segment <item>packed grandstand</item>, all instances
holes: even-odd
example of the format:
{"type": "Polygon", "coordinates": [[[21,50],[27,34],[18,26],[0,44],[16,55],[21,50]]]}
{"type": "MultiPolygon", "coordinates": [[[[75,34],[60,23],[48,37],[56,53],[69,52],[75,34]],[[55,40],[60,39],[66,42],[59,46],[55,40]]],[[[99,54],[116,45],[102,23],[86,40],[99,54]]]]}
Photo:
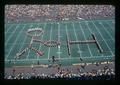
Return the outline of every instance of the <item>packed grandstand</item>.
{"type": "Polygon", "coordinates": [[[68,66],[64,67],[60,66],[55,67],[41,68],[26,68],[22,69],[18,68],[10,69],[6,71],[5,76],[4,78],[7,79],[19,79],[17,80],[22,79],[54,79],[52,80],[59,79],[64,79],[68,80],[66,79],[79,80],[112,80],[110,79],[114,80],[115,78],[115,76],[114,63],[110,62],[106,63],[99,63],[88,65],[83,65],[79,67],[80,66],[68,66]]]}
{"type": "MultiPolygon", "coordinates": [[[[111,18],[115,18],[115,10],[114,6],[108,5],[6,5],[5,8],[5,23],[13,23],[32,22],[37,22],[56,21],[61,21],[69,19],[70,20],[89,19],[100,19],[104,18],[106,19],[111,18]]],[[[93,69],[89,72],[88,72],[84,69],[89,68],[89,65],[84,65],[80,67],[78,66],[74,68],[77,69],[75,73],[71,70],[72,69],[72,65],[70,69],[68,67],[64,68],[64,70],[62,66],[52,67],[53,69],[54,70],[58,69],[56,70],[58,71],[51,71],[55,73],[48,74],[50,73],[39,73],[40,70],[35,68],[29,69],[30,72],[31,69],[31,72],[30,73],[24,71],[28,70],[27,68],[20,72],[19,70],[15,69],[12,68],[12,69],[6,71],[4,75],[4,78],[7,79],[62,79],[68,79],[87,80],[107,80],[114,79],[115,77],[114,63],[113,62],[109,64],[108,62],[104,64],[98,63],[94,64],[90,64],[94,66],[90,68],[93,69]],[[98,69],[94,69],[95,66],[98,69]],[[16,73],[16,74],[13,73],[17,72],[16,73]]],[[[50,68],[52,68],[51,67],[47,67],[50,68]]]]}
{"type": "Polygon", "coordinates": [[[33,22],[34,21],[38,22],[42,21],[40,22],[47,21],[55,21],[66,20],[70,19],[68,20],[84,19],[96,19],[96,18],[98,19],[107,18],[105,19],[110,18],[114,18],[115,16],[115,10],[114,6],[110,5],[6,5],[5,8],[5,21],[8,22],[31,22],[29,21],[33,22]]]}

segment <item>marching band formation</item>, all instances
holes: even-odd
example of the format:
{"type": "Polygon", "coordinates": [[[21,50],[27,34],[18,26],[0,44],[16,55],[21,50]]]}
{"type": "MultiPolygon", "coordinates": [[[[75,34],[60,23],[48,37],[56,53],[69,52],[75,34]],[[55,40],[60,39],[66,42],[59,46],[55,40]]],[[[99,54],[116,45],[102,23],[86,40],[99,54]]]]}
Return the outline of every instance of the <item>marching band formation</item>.
{"type": "MultiPolygon", "coordinates": [[[[48,41],[44,41],[36,38],[39,36],[43,33],[43,32],[42,28],[30,28],[32,29],[28,29],[27,34],[27,35],[32,37],[31,40],[31,41],[28,47],[27,47],[18,53],[16,54],[15,59],[20,59],[20,57],[24,54],[30,49],[35,52],[38,56],[43,56],[44,54],[44,52],[40,51],[37,49],[33,47],[32,48],[32,43],[35,42],[41,43],[46,46],[49,47],[54,47],[59,45],[60,48],[60,42],[54,40],[48,41]]],[[[52,57],[54,63],[55,60],[54,57],[53,59],[52,57]]]]}

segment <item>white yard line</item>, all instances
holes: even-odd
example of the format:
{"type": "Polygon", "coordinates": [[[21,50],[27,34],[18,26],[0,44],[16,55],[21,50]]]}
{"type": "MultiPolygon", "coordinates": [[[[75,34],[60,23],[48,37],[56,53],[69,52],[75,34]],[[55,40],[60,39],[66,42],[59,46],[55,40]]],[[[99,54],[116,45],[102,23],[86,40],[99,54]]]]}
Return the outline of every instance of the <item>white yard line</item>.
{"type": "MultiPolygon", "coordinates": [[[[89,30],[92,35],[92,31],[89,26],[87,21],[84,23],[86,23],[89,30]]],[[[98,39],[97,41],[99,41],[98,39]]],[[[103,41],[103,40],[102,39],[102,41],[103,41]]],[[[103,57],[103,54],[102,55],[103,57]]]]}
{"type": "MultiPolygon", "coordinates": [[[[29,56],[30,51],[29,49],[26,57],[26,61],[27,60],[29,56]]],[[[30,28],[34,27],[33,26],[33,24],[31,24],[30,28]]],[[[30,43],[32,40],[31,38],[31,40],[30,43]]]]}
{"type": "MultiPolygon", "coordinates": [[[[50,46],[48,49],[48,60],[50,57],[50,46]]],[[[51,22],[51,27],[50,36],[50,40],[51,42],[51,38],[52,30],[52,24],[51,22]]]]}
{"type": "MultiPolygon", "coordinates": [[[[79,22],[79,25],[83,34],[85,41],[87,41],[86,38],[86,37],[83,30],[82,26],[81,26],[79,22]]],[[[90,56],[93,57],[93,56],[90,49],[89,45],[87,44],[88,49],[90,53],[90,56]]]]}
{"type": "Polygon", "coordinates": [[[107,23],[108,25],[111,29],[114,33],[114,28],[111,27],[109,23],[105,21],[106,25],[107,23]]]}
{"type": "Polygon", "coordinates": [[[17,25],[13,33],[13,34],[10,35],[8,39],[8,40],[5,41],[5,46],[6,46],[8,42],[11,38],[11,37],[15,35],[12,35],[15,33],[19,25],[17,25]]]}
{"type": "MultiPolygon", "coordinates": [[[[66,33],[68,37],[69,40],[69,37],[67,27],[67,23],[65,24],[66,26],[66,33]]],[[[71,55],[69,55],[69,58],[71,58],[71,55]]],[[[70,50],[71,50],[71,49],[70,48],[70,50]]]]}
{"type": "MultiPolygon", "coordinates": [[[[60,25],[58,21],[58,40],[60,43],[60,25]]],[[[58,49],[59,53],[60,52],[60,48],[59,46],[58,49]]],[[[60,58],[60,53],[59,54],[59,60],[60,58]]]]}
{"type": "Polygon", "coordinates": [[[9,31],[12,27],[14,25],[11,25],[7,28],[5,26],[5,29],[8,29],[5,33],[5,34],[8,33],[9,33],[9,31]]]}
{"type": "MultiPolygon", "coordinates": [[[[76,32],[73,21],[72,23],[74,32],[76,39],[77,42],[78,40],[76,32]]],[[[80,50],[79,43],[78,46],[77,46],[79,50],[79,52],[82,52],[80,50]]],[[[82,57],[81,54],[81,53],[79,53],[80,57],[82,57]]]]}
{"type": "MultiPolygon", "coordinates": [[[[25,43],[24,44],[25,40],[26,42],[27,36],[26,34],[22,44],[20,43],[14,43],[14,44],[18,45],[16,44],[21,45],[20,50],[21,51],[23,47],[23,46],[25,43]]],[[[12,42],[11,44],[13,44],[12,42]]],[[[27,44],[29,44],[28,42],[27,44]]],[[[9,44],[9,43],[8,42],[8,44],[9,44]]]]}
{"type": "MultiPolygon", "coordinates": [[[[16,44],[20,45],[21,43],[19,41],[18,43],[14,43],[15,44],[18,45],[16,44]]],[[[13,43],[9,43],[6,45],[10,45],[13,44],[13,43]]],[[[31,44],[29,43],[23,43],[26,44],[31,44]]]]}
{"type": "MultiPolygon", "coordinates": [[[[10,34],[15,32],[4,32],[6,33],[10,33],[10,34]]],[[[26,32],[21,32],[21,34],[24,33],[26,32]]],[[[23,25],[24,25],[24,24],[23,23],[23,25]]]]}
{"type": "MultiPolygon", "coordinates": [[[[22,46],[26,43],[23,43],[26,41],[27,37],[27,36],[26,34],[22,44],[21,43],[18,45],[21,45],[19,53],[22,49],[24,47],[22,46]]],[[[28,44],[29,44],[29,43],[28,42],[28,44]]]]}
{"type": "Polygon", "coordinates": [[[113,31],[114,31],[114,28],[111,27],[109,23],[105,21],[113,31]]]}
{"type": "MultiPolygon", "coordinates": [[[[45,22],[43,29],[44,27],[43,32],[45,30],[46,24],[45,22]]],[[[40,42],[39,51],[41,48],[41,44],[40,42]]],[[[43,40],[43,35],[45,34],[42,34],[42,36],[41,40],[43,40]]],[[[37,59],[40,59],[38,57],[37,55],[37,59]]]]}
{"type": "Polygon", "coordinates": [[[107,46],[110,51],[112,55],[113,57],[114,55],[112,51],[107,43],[101,33],[97,27],[94,23],[95,22],[92,22],[95,27],[101,36],[107,46]]]}
{"type": "Polygon", "coordinates": [[[110,35],[109,31],[106,30],[106,29],[102,23],[99,23],[104,29],[111,38],[113,41],[114,43],[115,41],[112,35],[111,37],[111,33],[110,35]]]}
{"type": "MultiPolygon", "coordinates": [[[[24,29],[25,26],[23,26],[22,30],[18,33],[18,35],[16,35],[17,36],[14,42],[16,43],[16,42],[19,38],[18,38],[19,36],[18,35],[20,35],[20,34],[24,29]]],[[[13,42],[14,45],[11,46],[11,48],[6,58],[7,59],[15,45],[13,42]]],[[[15,36],[15,35],[14,36],[15,36]]]]}

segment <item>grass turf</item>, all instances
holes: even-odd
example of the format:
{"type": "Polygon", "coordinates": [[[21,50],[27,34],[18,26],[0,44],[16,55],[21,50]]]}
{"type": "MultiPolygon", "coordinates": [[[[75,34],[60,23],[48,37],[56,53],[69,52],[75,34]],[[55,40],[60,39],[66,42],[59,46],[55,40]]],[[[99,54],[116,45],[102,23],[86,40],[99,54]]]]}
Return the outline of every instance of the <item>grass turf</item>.
{"type": "Polygon", "coordinates": [[[59,58],[59,61],[54,63],[60,63],[64,65],[71,65],[75,63],[93,62],[110,61],[114,61],[115,53],[115,24],[113,19],[109,19],[111,20],[92,20],[72,21],[55,22],[35,23],[18,23],[20,24],[15,23],[9,24],[5,24],[5,67],[14,66],[22,66],[34,64],[38,64],[37,63],[39,60],[40,64],[52,64],[51,60],[52,56],[56,56],[54,57],[59,58]],[[30,28],[36,28],[34,27],[39,27],[43,29],[44,31],[43,35],[42,35],[38,38],[44,41],[53,40],[54,40],[58,41],[59,39],[61,43],[60,48],[59,50],[58,47],[47,47],[42,44],[35,42],[32,43],[32,46],[41,51],[44,52],[44,55],[42,56],[35,55],[37,54],[31,50],[29,50],[24,54],[22,55],[21,59],[17,60],[14,60],[14,56],[17,55],[15,54],[22,50],[28,46],[31,40],[31,38],[26,35],[26,31],[30,28]],[[95,44],[74,44],[70,46],[71,51],[71,55],[69,57],[67,47],[66,34],[68,34],[69,40],[77,41],[80,40],[91,40],[92,38],[91,33],[94,33],[104,52],[103,53],[99,53],[99,51],[95,44]],[[80,58],[84,59],[82,60],[84,61],[80,61],[80,58]],[[9,62],[11,59],[11,64],[9,64],[9,62]]]}

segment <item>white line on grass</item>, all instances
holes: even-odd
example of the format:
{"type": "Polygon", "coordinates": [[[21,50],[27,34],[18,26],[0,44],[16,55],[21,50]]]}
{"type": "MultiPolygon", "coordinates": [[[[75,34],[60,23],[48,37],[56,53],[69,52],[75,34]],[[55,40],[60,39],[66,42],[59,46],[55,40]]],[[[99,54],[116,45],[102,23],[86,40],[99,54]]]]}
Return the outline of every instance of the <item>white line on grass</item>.
{"type": "MultiPolygon", "coordinates": [[[[23,26],[22,30],[16,35],[17,36],[14,42],[16,43],[17,40],[18,40],[19,38],[18,38],[18,35],[20,35],[20,34],[22,32],[25,26],[23,26]]],[[[10,50],[6,58],[7,59],[15,45],[13,42],[14,45],[12,45],[10,50]]],[[[14,36],[15,36],[15,35],[14,36]]]]}
{"type": "MultiPolygon", "coordinates": [[[[29,49],[26,57],[26,59],[27,61],[30,51],[29,49]]],[[[30,28],[34,27],[33,26],[33,24],[31,24],[30,28]]],[[[31,38],[31,40],[30,43],[32,40],[31,38]]]]}
{"type": "Polygon", "coordinates": [[[114,39],[113,36],[110,35],[109,30],[108,32],[102,23],[99,23],[104,29],[111,38],[113,41],[114,43],[114,39]]]}
{"type": "Polygon", "coordinates": [[[94,23],[95,22],[92,22],[95,27],[101,36],[107,46],[110,51],[112,55],[113,57],[114,55],[112,51],[107,43],[101,33],[97,27],[94,23]]]}
{"type": "MultiPolygon", "coordinates": [[[[5,33],[5,42],[6,40],[6,36],[9,40],[9,36],[7,36],[7,33],[9,33],[9,31],[12,27],[14,25],[10,25],[7,29],[8,29],[5,33]]],[[[11,33],[11,35],[12,35],[12,34],[11,33]]]]}
{"type": "MultiPolygon", "coordinates": [[[[31,40],[30,45],[32,45],[32,44],[34,41],[33,41],[33,36],[31,40]]],[[[39,24],[37,23],[37,25],[39,29],[39,24]]],[[[37,58],[38,59],[38,56],[35,55],[37,58]]],[[[35,36],[36,36],[36,32],[35,32],[35,36]]],[[[38,38],[39,36],[37,37],[38,38]]],[[[37,45],[35,44],[35,45],[37,45]]],[[[36,47],[36,46],[35,46],[36,47]]]]}
{"type": "MultiPolygon", "coordinates": [[[[65,24],[66,26],[66,33],[68,37],[69,40],[69,37],[67,27],[67,23],[65,24]]],[[[71,55],[69,55],[69,58],[71,58],[71,55]]],[[[71,50],[71,49],[70,48],[70,50],[71,50]]]]}
{"type": "Polygon", "coordinates": [[[111,27],[109,23],[105,21],[106,25],[107,23],[108,25],[111,29],[113,32],[114,30],[115,29],[111,27]]]}
{"type": "MultiPolygon", "coordinates": [[[[85,41],[87,41],[85,34],[81,25],[80,26],[80,22],[79,25],[83,34],[85,41]]],[[[91,58],[93,56],[90,49],[89,45],[87,44],[88,49],[90,53],[91,58]]]]}
{"type": "MultiPolygon", "coordinates": [[[[7,29],[9,29],[5,32],[6,33],[4,34],[9,33],[9,31],[12,27],[14,25],[10,25],[7,29]]],[[[6,27],[5,28],[6,30],[6,27]]]]}
{"type": "MultiPolygon", "coordinates": [[[[26,42],[27,36],[26,34],[22,44],[21,43],[18,45],[21,45],[19,53],[21,51],[25,43],[24,44],[25,40],[26,42]]],[[[25,23],[25,25],[26,25],[26,24],[25,23]]],[[[28,44],[29,44],[29,43],[28,42],[28,44]]]]}
{"type": "MultiPolygon", "coordinates": [[[[46,26],[46,24],[45,22],[43,29],[44,27],[43,32],[46,26]]],[[[41,44],[40,42],[39,51],[41,48],[41,44]]],[[[43,35],[45,34],[42,34],[42,36],[41,40],[43,40],[43,35]]],[[[38,60],[38,55],[37,58],[38,60]]]]}
{"type": "MultiPolygon", "coordinates": [[[[50,46],[48,49],[48,60],[50,57],[50,46]]],[[[51,42],[51,38],[52,30],[52,24],[51,22],[51,27],[50,36],[50,40],[51,42]]]]}
{"type": "MultiPolygon", "coordinates": [[[[20,45],[21,43],[19,41],[18,43],[14,43],[15,44],[18,45],[16,44],[20,45]]],[[[9,45],[14,44],[12,43],[7,43],[7,45],[9,45]]],[[[29,43],[23,43],[26,44],[31,44],[29,43]]]]}
{"type": "MultiPolygon", "coordinates": [[[[87,21],[84,23],[86,23],[89,30],[92,35],[92,31],[89,26],[87,21]]],[[[98,39],[97,41],[99,41],[98,39]]],[[[103,54],[102,55],[103,57],[103,54]]]]}
{"type": "MultiPolygon", "coordinates": [[[[60,43],[60,24],[58,22],[58,40],[60,43]]],[[[60,48],[59,46],[58,49],[59,53],[60,52],[60,48]]],[[[59,54],[59,60],[60,58],[60,53],[59,54]]]]}
{"type": "MultiPolygon", "coordinates": [[[[78,40],[76,32],[73,21],[72,23],[74,32],[77,42],[78,40]]],[[[79,50],[79,52],[80,52],[80,48],[78,43],[78,46],[77,46],[79,50]]],[[[81,53],[79,53],[80,57],[82,57],[81,54],[81,53]]]]}
{"type": "Polygon", "coordinates": [[[9,38],[7,38],[9,39],[5,41],[5,46],[6,46],[8,42],[12,37],[13,35],[14,37],[14,34],[16,31],[19,25],[17,25],[15,29],[13,34],[11,34],[9,38]]]}
{"type": "MultiPolygon", "coordinates": [[[[6,32],[4,33],[9,33],[10,34],[15,32],[6,32]]],[[[21,34],[24,34],[26,32],[21,32],[21,34]]],[[[25,25],[24,23],[23,25],[25,25]]],[[[26,25],[27,25],[27,24],[26,23],[26,25]]]]}
{"type": "MultiPolygon", "coordinates": [[[[105,22],[110,26],[113,31],[114,29],[114,27],[113,29],[107,21],[105,22]]],[[[111,22],[112,22],[112,21],[111,20],[111,22]]]]}

